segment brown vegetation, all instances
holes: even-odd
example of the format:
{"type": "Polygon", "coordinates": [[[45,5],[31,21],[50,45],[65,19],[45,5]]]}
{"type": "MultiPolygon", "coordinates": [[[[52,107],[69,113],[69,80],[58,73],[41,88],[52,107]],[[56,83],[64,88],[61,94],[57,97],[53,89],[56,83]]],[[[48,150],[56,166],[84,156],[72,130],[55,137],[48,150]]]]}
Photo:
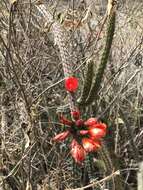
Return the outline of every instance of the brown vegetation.
{"type": "Polygon", "coordinates": [[[82,187],[81,189],[97,189],[101,190],[105,189],[114,190],[137,190],[137,180],[138,164],[142,161],[143,153],[143,60],[143,2],[129,0],[117,2],[116,21],[116,27],[113,42],[108,61],[107,66],[100,84],[96,98],[90,104],[80,105],[83,119],[86,119],[92,116],[99,118],[108,125],[108,133],[103,143],[103,148],[99,151],[89,155],[86,159],[83,165],[76,165],[69,154],[69,148],[65,143],[57,144],[52,142],[51,138],[64,129],[58,119],[58,113],[62,112],[69,117],[69,99],[64,88],[64,80],[63,63],[66,57],[66,63],[70,63],[74,73],[79,79],[80,87],[74,100],[77,103],[81,95],[84,82],[86,65],[91,61],[94,65],[95,72],[96,72],[102,56],[106,39],[106,32],[108,23],[106,17],[106,1],[100,0],[96,1],[90,0],[78,1],[54,0],[45,1],[19,0],[0,0],[0,80],[1,110],[0,117],[1,121],[0,126],[0,190],[61,190],[82,187]],[[38,10],[42,2],[46,11],[52,15],[52,21],[48,16],[47,18],[38,10]],[[56,35],[56,28],[60,32],[64,31],[60,37],[56,35]],[[64,48],[62,45],[64,40],[64,48]]]}

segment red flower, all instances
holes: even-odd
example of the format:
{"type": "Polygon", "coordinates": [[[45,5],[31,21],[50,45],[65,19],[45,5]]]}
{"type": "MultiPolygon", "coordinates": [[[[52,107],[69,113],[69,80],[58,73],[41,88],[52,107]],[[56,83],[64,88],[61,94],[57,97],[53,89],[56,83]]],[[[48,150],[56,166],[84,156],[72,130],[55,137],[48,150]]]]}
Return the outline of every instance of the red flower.
{"type": "Polygon", "coordinates": [[[65,131],[65,132],[60,133],[56,135],[53,139],[55,141],[63,141],[64,140],[69,136],[70,132],[69,131],[65,131]]]}
{"type": "Polygon", "coordinates": [[[100,149],[101,145],[99,141],[95,141],[89,138],[83,138],[82,141],[83,146],[86,152],[91,152],[96,151],[99,147],[100,149]]]}
{"type": "Polygon", "coordinates": [[[89,126],[89,131],[88,129],[89,134],[92,139],[99,139],[105,136],[106,134],[106,130],[101,128],[99,128],[95,127],[99,125],[97,124],[98,125],[89,126]]]}
{"type": "Polygon", "coordinates": [[[75,161],[76,162],[80,164],[85,158],[86,154],[86,153],[83,147],[79,144],[78,143],[76,140],[73,140],[71,144],[71,154],[75,161]]]}
{"type": "Polygon", "coordinates": [[[78,87],[78,79],[75,77],[69,77],[65,79],[65,87],[67,91],[72,92],[76,91],[78,87]]]}
{"type": "Polygon", "coordinates": [[[79,110],[75,110],[77,111],[71,111],[71,116],[74,118],[72,119],[78,120],[80,118],[80,114],[79,110]]]}
{"type": "Polygon", "coordinates": [[[75,162],[79,163],[83,162],[86,156],[89,152],[92,152],[98,150],[101,146],[101,144],[100,139],[106,135],[106,128],[107,128],[106,124],[99,122],[98,122],[96,118],[91,118],[84,122],[81,118],[80,120],[80,114],[79,110],[75,110],[70,112],[73,120],[71,121],[62,115],[60,119],[61,123],[68,125],[66,131],[61,133],[57,135],[52,139],[55,141],[61,141],[65,140],[68,136],[71,136],[73,140],[72,141],[70,145],[71,152],[70,150],[70,152],[75,162]]]}
{"type": "Polygon", "coordinates": [[[87,126],[90,126],[96,124],[97,124],[97,119],[95,118],[89,118],[88,120],[83,123],[87,126]]]}

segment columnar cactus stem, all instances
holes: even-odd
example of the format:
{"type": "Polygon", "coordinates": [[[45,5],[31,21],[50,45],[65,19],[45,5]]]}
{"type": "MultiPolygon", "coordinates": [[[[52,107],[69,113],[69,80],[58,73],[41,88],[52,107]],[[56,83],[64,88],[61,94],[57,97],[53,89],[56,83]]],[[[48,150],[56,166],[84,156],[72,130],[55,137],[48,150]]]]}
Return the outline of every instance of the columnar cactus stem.
{"type": "Polygon", "coordinates": [[[38,9],[46,19],[48,19],[49,22],[53,24],[51,25],[54,36],[55,43],[58,47],[59,48],[62,61],[64,73],[65,77],[68,77],[72,75],[72,69],[70,61],[70,56],[68,50],[69,49],[68,46],[68,37],[66,32],[62,26],[61,24],[54,20],[54,19],[51,13],[46,9],[44,5],[40,4],[42,5],[37,6],[38,9]]]}
{"type": "MultiPolygon", "coordinates": [[[[88,64],[88,68],[86,73],[85,76],[85,80],[84,85],[81,96],[78,101],[79,104],[82,105],[88,105],[92,103],[93,101],[97,99],[97,97],[101,84],[103,77],[104,72],[107,64],[110,51],[113,39],[115,28],[115,8],[113,5],[111,10],[111,7],[110,10],[108,12],[108,24],[106,40],[105,45],[102,56],[101,61],[99,65],[95,74],[93,73],[95,72],[92,65],[90,64],[88,64]]],[[[108,3],[111,4],[111,3],[112,2],[108,3]]]]}
{"type": "MultiPolygon", "coordinates": [[[[61,24],[56,21],[55,21],[53,17],[48,10],[46,10],[45,6],[42,4],[40,4],[37,8],[39,11],[45,18],[47,20],[51,23],[52,23],[51,27],[54,35],[55,44],[57,45],[60,51],[64,73],[65,78],[72,76],[72,67],[70,55],[68,49],[69,51],[68,42],[68,37],[66,32],[62,26],[61,24]]],[[[70,109],[71,111],[75,111],[76,109],[74,98],[74,94],[69,92],[67,92],[68,94],[68,101],[70,105],[70,109]]]]}
{"type": "Polygon", "coordinates": [[[114,32],[115,28],[115,10],[113,10],[111,14],[110,16],[109,14],[109,25],[108,25],[106,41],[104,49],[102,56],[100,65],[99,66],[96,74],[94,78],[93,79],[92,85],[88,96],[86,102],[86,104],[91,104],[96,98],[99,91],[99,89],[101,85],[102,80],[104,72],[105,69],[107,64],[110,51],[113,39],[114,32]]]}
{"type": "Polygon", "coordinates": [[[93,74],[93,63],[94,65],[93,61],[91,61],[87,63],[85,70],[85,77],[82,91],[81,96],[78,101],[78,102],[80,105],[85,104],[86,98],[87,98],[91,87],[93,74]]]}

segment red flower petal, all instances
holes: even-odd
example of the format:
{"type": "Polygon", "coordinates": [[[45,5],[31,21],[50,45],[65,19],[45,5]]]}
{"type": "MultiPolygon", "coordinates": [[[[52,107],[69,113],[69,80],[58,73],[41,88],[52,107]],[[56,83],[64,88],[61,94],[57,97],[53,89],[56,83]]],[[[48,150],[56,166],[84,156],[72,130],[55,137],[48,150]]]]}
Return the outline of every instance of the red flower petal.
{"type": "Polygon", "coordinates": [[[75,143],[74,147],[72,144],[71,147],[72,145],[71,154],[73,158],[74,158],[75,162],[79,163],[79,164],[85,159],[86,153],[83,147],[79,144],[74,142],[75,143]]]}
{"type": "Polygon", "coordinates": [[[90,134],[91,138],[95,139],[99,139],[105,136],[106,134],[106,130],[94,127],[97,125],[93,125],[95,126],[90,126],[88,132],[89,130],[89,136],[90,134]]]}
{"type": "Polygon", "coordinates": [[[98,123],[94,125],[91,126],[96,128],[103,129],[105,132],[107,128],[107,125],[103,123],[98,123]]]}
{"type": "Polygon", "coordinates": [[[75,146],[79,143],[74,139],[73,139],[70,146],[71,148],[75,148],[73,147],[75,146]]]}
{"type": "Polygon", "coordinates": [[[58,134],[52,139],[55,141],[63,141],[64,140],[69,136],[70,132],[68,131],[64,131],[66,132],[63,132],[59,134],[58,134]]]}
{"type": "Polygon", "coordinates": [[[95,118],[90,118],[86,121],[85,122],[84,124],[87,126],[91,126],[95,124],[97,124],[97,119],[95,118]]]}
{"type": "Polygon", "coordinates": [[[65,87],[67,91],[72,92],[76,91],[78,87],[78,79],[75,77],[68,77],[70,78],[66,78],[65,81],[65,87]]]}
{"type": "Polygon", "coordinates": [[[91,139],[87,138],[83,138],[82,140],[83,146],[86,152],[91,152],[96,151],[99,147],[100,149],[101,145],[99,141],[94,141],[91,139]]]}

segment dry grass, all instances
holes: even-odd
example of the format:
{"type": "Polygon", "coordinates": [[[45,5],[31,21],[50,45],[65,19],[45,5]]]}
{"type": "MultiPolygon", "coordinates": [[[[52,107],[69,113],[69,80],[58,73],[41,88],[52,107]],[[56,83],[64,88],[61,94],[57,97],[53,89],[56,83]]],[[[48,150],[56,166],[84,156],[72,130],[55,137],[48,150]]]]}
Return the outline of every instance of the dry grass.
{"type": "MultiPolygon", "coordinates": [[[[77,166],[72,160],[66,143],[58,144],[53,144],[51,139],[57,132],[61,131],[61,126],[58,120],[57,111],[62,110],[68,115],[68,104],[66,94],[64,90],[63,83],[64,77],[59,50],[53,38],[50,24],[44,20],[42,16],[37,10],[34,2],[29,0],[17,1],[12,5],[5,0],[1,0],[0,5],[0,79],[1,109],[0,140],[1,147],[0,152],[0,190],[28,190],[28,184],[31,184],[31,189],[44,190],[51,189],[56,190],[81,187],[86,185],[94,179],[100,180],[106,176],[106,170],[100,156],[95,153],[86,159],[84,166],[77,166]]],[[[83,110],[83,117],[88,119],[91,115],[100,116],[109,126],[108,134],[105,142],[109,152],[114,169],[119,169],[122,179],[123,186],[121,190],[128,189],[136,190],[137,186],[136,176],[138,168],[138,162],[142,160],[143,152],[143,86],[143,63],[142,59],[143,55],[143,3],[140,1],[121,1],[118,8],[117,13],[116,31],[109,61],[104,77],[104,81],[100,90],[99,97],[97,105],[93,105],[83,110]],[[136,151],[132,145],[132,140],[136,147],[136,151]]],[[[81,88],[83,81],[83,73],[86,61],[91,59],[97,64],[99,63],[105,38],[106,22],[103,28],[98,43],[94,44],[97,33],[101,27],[105,13],[100,0],[98,5],[90,7],[91,2],[84,3],[78,0],[74,7],[75,11],[73,14],[73,5],[71,1],[46,1],[45,4],[55,16],[56,18],[66,30],[69,36],[69,50],[75,72],[80,79],[81,88]],[[87,8],[91,9],[88,14],[87,8]]],[[[106,184],[102,181],[96,189],[104,189],[106,184]]],[[[80,89],[76,97],[78,98],[80,94],[80,89]]]]}

